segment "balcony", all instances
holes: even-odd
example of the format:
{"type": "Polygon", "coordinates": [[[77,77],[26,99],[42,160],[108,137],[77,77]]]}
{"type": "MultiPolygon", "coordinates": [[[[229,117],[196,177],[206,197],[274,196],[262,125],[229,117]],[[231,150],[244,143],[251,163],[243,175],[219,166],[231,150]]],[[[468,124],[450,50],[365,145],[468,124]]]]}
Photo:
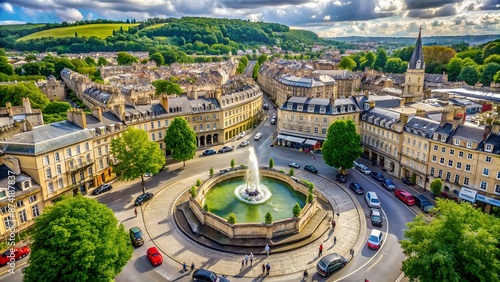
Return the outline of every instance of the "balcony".
{"type": "Polygon", "coordinates": [[[89,162],[85,160],[83,160],[80,162],[74,159],[74,160],[66,162],[66,170],[68,174],[88,167],[94,164],[94,160],[92,160],[89,162]]]}

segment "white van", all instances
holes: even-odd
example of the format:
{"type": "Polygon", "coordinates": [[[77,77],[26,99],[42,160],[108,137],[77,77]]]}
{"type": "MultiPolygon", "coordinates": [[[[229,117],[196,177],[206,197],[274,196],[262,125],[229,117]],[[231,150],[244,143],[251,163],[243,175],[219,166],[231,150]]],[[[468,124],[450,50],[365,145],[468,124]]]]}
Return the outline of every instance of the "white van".
{"type": "Polygon", "coordinates": [[[371,192],[367,192],[365,196],[365,200],[370,208],[380,208],[380,202],[376,193],[369,191],[371,192]]]}
{"type": "Polygon", "coordinates": [[[259,132],[259,133],[256,134],[254,138],[254,140],[258,141],[258,140],[262,138],[263,134],[259,132]]]}

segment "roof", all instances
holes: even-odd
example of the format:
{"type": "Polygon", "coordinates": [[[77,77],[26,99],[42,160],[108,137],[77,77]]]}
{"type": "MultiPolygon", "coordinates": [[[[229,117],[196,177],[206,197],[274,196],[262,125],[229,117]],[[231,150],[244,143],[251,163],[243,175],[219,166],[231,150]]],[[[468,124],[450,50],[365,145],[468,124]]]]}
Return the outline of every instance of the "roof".
{"type": "Polygon", "coordinates": [[[314,98],[300,97],[292,96],[282,105],[281,110],[285,110],[289,111],[311,113],[309,109],[312,105],[313,109],[312,113],[330,115],[342,114],[350,112],[354,113],[360,111],[360,109],[357,105],[352,97],[335,99],[332,105],[329,99],[321,98],[314,98]],[[291,103],[291,111],[287,106],[291,103]],[[303,106],[301,110],[299,110],[299,106],[303,106]]]}
{"type": "Polygon", "coordinates": [[[423,55],[423,51],[421,35],[421,28],[420,28],[418,36],[415,47],[412,54],[411,58],[408,64],[408,69],[425,69],[425,65],[423,55]]]}
{"type": "Polygon", "coordinates": [[[418,117],[414,117],[408,121],[404,128],[404,131],[407,132],[421,136],[427,138],[432,138],[432,137],[434,133],[439,127],[439,123],[435,121],[426,118],[418,117]]]}

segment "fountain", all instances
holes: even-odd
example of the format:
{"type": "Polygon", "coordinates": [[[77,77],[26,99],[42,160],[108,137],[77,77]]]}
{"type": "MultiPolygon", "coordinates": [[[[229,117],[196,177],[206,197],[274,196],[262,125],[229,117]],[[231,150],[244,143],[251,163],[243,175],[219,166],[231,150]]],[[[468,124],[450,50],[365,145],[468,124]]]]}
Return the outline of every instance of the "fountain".
{"type": "Polygon", "coordinates": [[[268,188],[265,185],[260,183],[259,169],[258,164],[257,156],[256,156],[254,148],[250,148],[250,152],[249,159],[250,163],[247,170],[245,180],[245,184],[239,186],[235,189],[234,193],[237,198],[241,201],[251,204],[261,204],[266,202],[272,195],[268,188]]]}

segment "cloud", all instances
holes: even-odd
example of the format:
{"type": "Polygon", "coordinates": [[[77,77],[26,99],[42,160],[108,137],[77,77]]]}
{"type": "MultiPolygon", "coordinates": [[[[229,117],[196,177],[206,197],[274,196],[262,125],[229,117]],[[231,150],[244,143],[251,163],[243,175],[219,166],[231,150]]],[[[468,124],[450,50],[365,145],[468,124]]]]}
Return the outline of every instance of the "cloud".
{"type": "Polygon", "coordinates": [[[405,0],[406,8],[410,10],[419,9],[424,9],[435,8],[444,6],[448,4],[453,4],[458,3],[464,1],[462,0],[405,0]]]}
{"type": "Polygon", "coordinates": [[[454,5],[449,4],[440,8],[434,9],[423,9],[409,10],[407,14],[408,17],[415,18],[429,18],[444,17],[456,15],[457,11],[454,5]]]}
{"type": "Polygon", "coordinates": [[[79,21],[83,19],[84,18],[80,11],[76,9],[72,8],[68,9],[62,10],[56,10],[56,14],[62,21],[71,22],[79,21]]]}
{"type": "Polygon", "coordinates": [[[4,11],[11,14],[14,13],[14,10],[11,4],[9,3],[1,3],[0,6],[0,11],[4,11]]]}
{"type": "Polygon", "coordinates": [[[265,6],[269,6],[273,7],[278,6],[289,6],[287,5],[296,6],[305,4],[313,0],[221,0],[220,3],[224,6],[230,8],[237,9],[260,8],[265,6]]]}
{"type": "Polygon", "coordinates": [[[500,8],[500,2],[497,0],[486,0],[480,7],[481,10],[499,10],[500,8]]]}
{"type": "Polygon", "coordinates": [[[20,21],[4,20],[6,21],[0,21],[0,25],[11,25],[26,24],[26,22],[20,21]]]}

